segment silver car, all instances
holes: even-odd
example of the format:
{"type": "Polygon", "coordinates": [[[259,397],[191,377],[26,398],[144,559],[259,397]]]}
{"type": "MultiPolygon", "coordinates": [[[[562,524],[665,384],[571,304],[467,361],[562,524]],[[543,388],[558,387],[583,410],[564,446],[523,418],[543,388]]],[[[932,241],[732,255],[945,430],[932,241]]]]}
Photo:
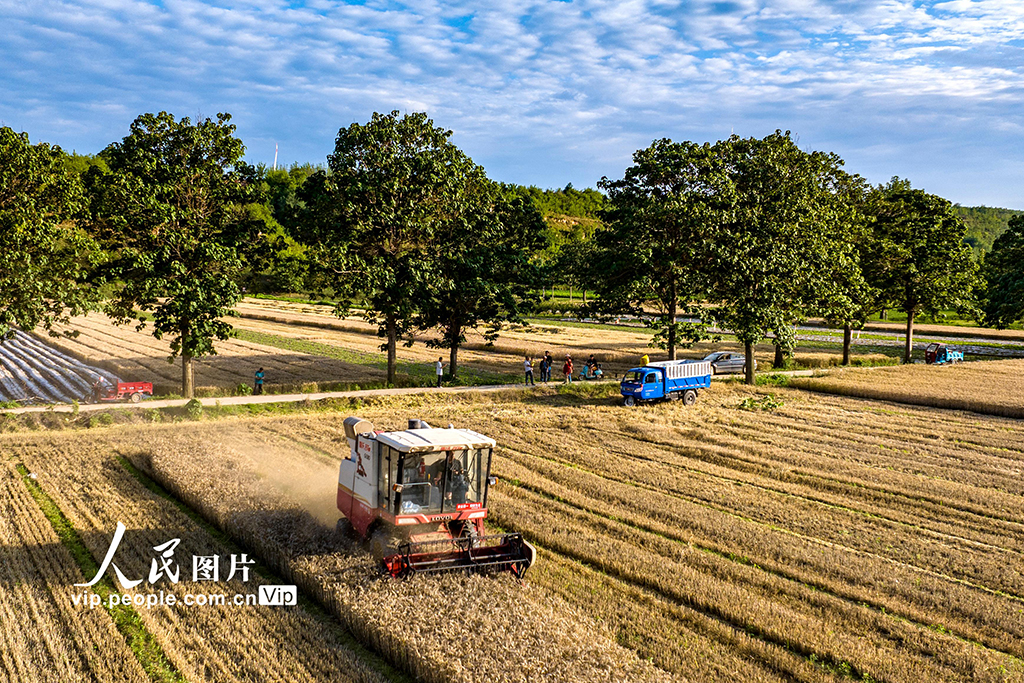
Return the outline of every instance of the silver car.
{"type": "MultiPolygon", "coordinates": [[[[727,352],[722,351],[709,354],[702,360],[711,362],[713,374],[744,373],[745,369],[746,357],[743,353],[727,352]]],[[[756,360],[754,360],[754,368],[756,371],[757,365],[756,360]]]]}

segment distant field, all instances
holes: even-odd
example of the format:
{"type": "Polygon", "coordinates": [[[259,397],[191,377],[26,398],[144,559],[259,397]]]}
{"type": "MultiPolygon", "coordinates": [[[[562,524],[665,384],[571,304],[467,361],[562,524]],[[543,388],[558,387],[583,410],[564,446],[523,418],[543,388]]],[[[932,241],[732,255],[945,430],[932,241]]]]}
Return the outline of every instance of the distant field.
{"type": "Polygon", "coordinates": [[[870,369],[835,369],[820,377],[793,379],[793,386],[820,392],[920,405],[971,411],[988,414],[1019,418],[1024,417],[1024,360],[1016,359],[975,363],[966,363],[953,366],[932,366],[919,364],[870,369]]]}

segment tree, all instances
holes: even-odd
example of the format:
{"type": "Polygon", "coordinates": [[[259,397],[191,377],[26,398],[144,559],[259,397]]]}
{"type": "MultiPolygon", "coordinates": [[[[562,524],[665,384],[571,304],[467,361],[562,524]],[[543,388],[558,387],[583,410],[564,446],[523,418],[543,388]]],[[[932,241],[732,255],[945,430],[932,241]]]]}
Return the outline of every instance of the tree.
{"type": "Polygon", "coordinates": [[[737,194],[731,219],[720,227],[716,241],[714,289],[721,319],[744,345],[747,359],[746,383],[754,384],[753,347],[771,332],[787,337],[793,321],[819,301],[834,301],[843,295],[835,273],[850,266],[848,244],[837,237],[848,222],[848,208],[834,189],[842,182],[841,159],[833,154],[801,151],[787,132],[778,131],[762,139],[733,137],[716,145],[716,150],[726,162],[737,194]]]}
{"type": "Polygon", "coordinates": [[[977,268],[964,241],[966,229],[950,202],[942,198],[911,187],[909,181],[893,178],[888,185],[876,187],[869,195],[868,208],[873,234],[872,252],[865,266],[868,281],[879,290],[881,300],[907,314],[904,362],[912,362],[914,320],[921,313],[937,314],[940,310],[955,309],[964,312],[976,310],[973,295],[977,268]]]}
{"type": "Polygon", "coordinates": [[[410,333],[420,306],[416,295],[425,289],[437,260],[429,251],[438,227],[464,211],[464,192],[470,181],[484,178],[483,171],[448,140],[453,132],[435,127],[423,112],[404,115],[395,110],[389,114],[374,113],[368,124],[353,124],[339,131],[334,153],[328,157],[329,173],[319,171],[306,180],[298,194],[305,207],[294,224],[297,238],[309,247],[308,258],[318,287],[332,287],[338,300],[335,311],[342,316],[351,308],[355,294],[363,296],[366,318],[378,326],[378,334],[386,339],[382,346],[387,352],[387,382],[396,382],[396,342],[410,333]]]}
{"type": "Polygon", "coordinates": [[[108,175],[96,167],[85,175],[92,191],[93,230],[111,251],[111,259],[102,272],[105,280],[117,284],[106,310],[120,325],[137,319],[141,330],[151,316],[155,338],[171,335],[169,361],[182,356],[182,392],[187,398],[194,396],[193,359],[215,353],[214,341],[228,339],[232,328],[223,318],[242,297],[237,281],[247,254],[260,252],[267,214],[261,207],[264,197],[254,168],[242,161],[244,150],[227,113],[195,122],[163,112],[141,115],[132,123],[129,135],[101,152],[111,171],[108,175]]]}
{"type": "Polygon", "coordinates": [[[707,321],[683,322],[678,319],[682,312],[692,318],[702,318],[704,313],[693,308],[693,303],[702,301],[708,293],[707,271],[716,237],[715,227],[720,223],[732,200],[732,186],[721,159],[710,145],[688,142],[676,143],[664,138],[633,154],[634,163],[620,180],[601,179],[599,186],[607,192],[609,208],[604,215],[608,227],[596,234],[597,248],[593,264],[593,279],[599,299],[592,308],[607,313],[632,313],[643,316],[646,307],[654,307],[657,311],[655,344],[667,349],[670,359],[675,359],[678,346],[705,338],[707,321]]]}
{"type": "Polygon", "coordinates": [[[17,133],[8,127],[0,127],[0,249],[5,257],[0,268],[0,339],[8,334],[13,324],[29,331],[41,323],[49,331],[55,323],[67,323],[71,316],[85,312],[97,299],[96,291],[85,284],[88,272],[97,254],[94,244],[79,226],[77,219],[85,206],[82,186],[78,175],[68,168],[67,157],[61,149],[44,143],[30,144],[27,134],[17,133]]]}
{"type": "Polygon", "coordinates": [[[982,305],[984,316],[984,324],[1002,329],[1017,321],[1024,320],[1024,215],[1017,215],[1010,220],[1006,231],[995,240],[992,251],[986,257],[982,269],[985,284],[982,305]]]}
{"type": "MultiPolygon", "coordinates": [[[[531,256],[546,246],[543,218],[527,195],[519,189],[485,180],[477,180],[467,189],[465,211],[453,215],[435,230],[432,254],[437,261],[420,299],[420,313],[416,322],[421,329],[438,327],[441,337],[427,342],[429,347],[449,349],[449,371],[452,378],[458,377],[458,347],[465,342],[465,333],[484,323],[493,325],[499,322],[519,320],[524,308],[534,300],[531,291],[538,281],[539,268],[531,262],[531,256]]],[[[492,340],[497,334],[493,332],[485,336],[492,340]]]]}

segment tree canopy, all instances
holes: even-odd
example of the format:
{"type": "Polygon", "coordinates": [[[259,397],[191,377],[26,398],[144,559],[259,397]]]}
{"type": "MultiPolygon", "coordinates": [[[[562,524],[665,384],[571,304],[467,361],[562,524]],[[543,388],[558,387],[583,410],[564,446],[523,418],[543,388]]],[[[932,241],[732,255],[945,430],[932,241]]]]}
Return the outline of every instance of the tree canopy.
{"type": "Polygon", "coordinates": [[[788,132],[776,131],[763,139],[733,137],[719,144],[735,186],[736,201],[730,220],[721,226],[716,245],[714,292],[721,320],[746,347],[748,384],[755,380],[751,361],[754,345],[771,333],[784,339],[791,333],[793,321],[813,306],[835,301],[844,296],[836,274],[851,272],[855,266],[850,257],[851,245],[842,232],[850,223],[848,208],[836,191],[845,181],[841,161],[835,154],[801,151],[788,132]]]}
{"type": "Polygon", "coordinates": [[[182,392],[190,398],[194,393],[192,359],[216,353],[214,342],[228,338],[232,327],[223,319],[242,296],[238,281],[245,262],[259,259],[268,213],[259,206],[266,200],[255,169],[242,161],[244,149],[227,114],[194,122],[165,113],[140,115],[132,124],[127,137],[103,150],[111,173],[94,168],[86,176],[93,192],[94,231],[112,254],[103,271],[106,280],[117,285],[105,309],[119,323],[138,320],[140,328],[151,321],[155,338],[170,335],[170,360],[182,356],[182,392]]]}
{"type": "Polygon", "coordinates": [[[1008,229],[995,240],[992,251],[986,257],[982,269],[985,284],[982,305],[984,324],[1002,329],[1017,321],[1024,320],[1024,214],[1013,217],[1008,224],[1008,229]]]}
{"type": "Polygon", "coordinates": [[[389,114],[374,113],[368,124],[353,124],[339,131],[334,152],[328,159],[329,173],[317,172],[304,183],[299,196],[305,207],[295,224],[298,238],[310,246],[309,259],[319,285],[332,287],[338,300],[337,313],[346,313],[357,295],[363,300],[367,319],[377,325],[387,353],[387,382],[393,384],[396,378],[396,344],[412,330],[419,307],[419,299],[429,282],[437,262],[431,250],[440,226],[461,216],[466,208],[466,187],[484,179],[484,171],[448,140],[453,132],[437,127],[423,112],[404,115],[395,110],[389,114]]]}
{"type": "Polygon", "coordinates": [[[923,311],[933,315],[945,308],[973,312],[977,268],[964,241],[965,227],[950,202],[940,197],[912,188],[908,181],[894,178],[886,185],[877,187],[869,194],[868,209],[874,235],[872,252],[865,265],[866,277],[879,291],[880,300],[908,314],[904,361],[909,363],[912,359],[914,318],[923,311]]]}
{"type": "Polygon", "coordinates": [[[27,134],[14,132],[10,127],[0,127],[0,249],[4,256],[0,274],[0,338],[7,335],[12,325],[30,330],[41,324],[50,331],[54,323],[67,323],[71,317],[87,310],[98,299],[97,292],[86,284],[86,279],[97,252],[94,244],[81,228],[78,221],[85,207],[83,187],[77,174],[68,168],[67,155],[59,148],[43,143],[31,145],[27,134]]]}
{"type": "Polygon", "coordinates": [[[542,216],[527,196],[518,188],[480,179],[467,188],[464,210],[440,224],[435,232],[431,253],[436,262],[419,302],[418,326],[423,329],[437,328],[442,336],[427,343],[431,347],[449,349],[449,373],[455,379],[458,371],[458,351],[467,331],[487,322],[493,331],[499,322],[517,320],[535,298],[532,292],[538,281],[539,269],[531,260],[531,254],[546,247],[542,216]]]}
{"type": "Polygon", "coordinates": [[[674,360],[678,345],[703,339],[707,325],[704,319],[700,323],[680,322],[680,312],[703,319],[703,314],[691,306],[710,296],[708,268],[717,235],[716,228],[724,222],[734,199],[734,189],[723,160],[714,147],[690,142],[678,143],[663,139],[634,154],[633,163],[621,180],[602,179],[600,185],[608,194],[608,210],[603,214],[608,227],[596,235],[597,250],[593,260],[593,283],[599,296],[595,309],[607,312],[627,312],[642,315],[646,304],[657,308],[655,342],[668,350],[669,358],[674,360]]]}

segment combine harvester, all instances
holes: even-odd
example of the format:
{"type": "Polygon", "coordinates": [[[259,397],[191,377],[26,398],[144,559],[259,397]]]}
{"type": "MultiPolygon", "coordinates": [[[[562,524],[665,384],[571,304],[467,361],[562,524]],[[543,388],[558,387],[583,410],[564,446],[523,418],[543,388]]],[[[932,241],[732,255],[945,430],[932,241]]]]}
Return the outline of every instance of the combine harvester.
{"type": "Polygon", "coordinates": [[[340,467],[337,507],[346,517],[338,522],[339,530],[347,526],[362,540],[369,542],[371,552],[393,578],[420,572],[451,570],[486,571],[510,571],[520,579],[536,559],[536,549],[518,533],[485,536],[484,520],[487,516],[488,488],[497,481],[489,474],[495,441],[470,430],[433,428],[421,420],[410,420],[407,431],[377,432],[369,421],[351,416],[343,422],[350,452],[340,467]]]}

